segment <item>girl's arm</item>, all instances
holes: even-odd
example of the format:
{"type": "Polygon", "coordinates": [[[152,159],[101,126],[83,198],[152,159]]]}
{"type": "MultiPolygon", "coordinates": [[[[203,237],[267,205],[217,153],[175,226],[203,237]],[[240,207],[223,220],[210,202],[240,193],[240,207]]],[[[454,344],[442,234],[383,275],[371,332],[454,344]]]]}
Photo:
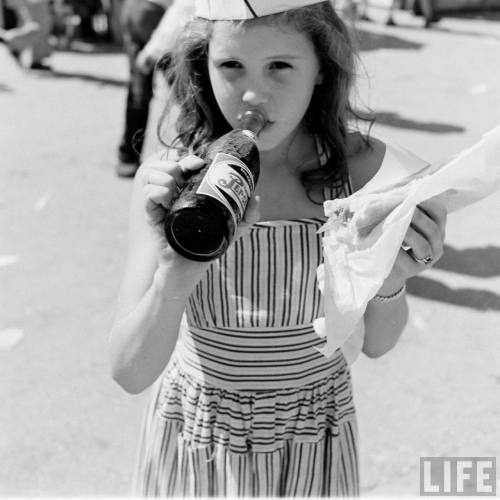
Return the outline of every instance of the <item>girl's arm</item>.
{"type": "MultiPolygon", "coordinates": [[[[207,271],[210,263],[192,261],[181,256],[171,249],[164,234],[164,220],[174,195],[185,182],[183,174],[200,168],[205,163],[199,158],[189,155],[178,162],[162,160],[151,160],[142,165],[135,176],[130,213],[130,227],[128,260],[119,293],[116,317],[109,336],[109,349],[113,378],[129,393],[139,393],[151,385],[163,371],[170,358],[176,342],[180,324],[187,300],[193,289],[207,271]]],[[[257,199],[251,199],[243,221],[238,226],[234,239],[239,238],[258,218],[257,199]]]]}
{"type": "Polygon", "coordinates": [[[193,156],[178,163],[170,161],[151,161],[142,165],[136,175],[134,182],[130,212],[129,244],[127,264],[119,293],[116,316],[109,338],[109,349],[113,377],[127,392],[138,393],[150,386],[163,371],[169,359],[176,341],[181,318],[189,295],[208,267],[207,263],[193,262],[178,255],[168,246],[163,231],[163,221],[174,194],[183,182],[182,171],[200,168],[204,163],[193,156]]]}
{"type": "Polygon", "coordinates": [[[398,294],[396,298],[392,300],[373,300],[369,302],[364,317],[365,329],[364,342],[362,348],[363,353],[372,358],[380,357],[394,347],[398,341],[407,323],[409,312],[405,291],[399,296],[398,292],[405,284],[404,280],[396,280],[392,283],[386,284],[379,290],[378,294],[383,297],[389,297],[394,294],[398,294]]]}
{"type": "Polygon", "coordinates": [[[416,209],[392,270],[382,286],[374,300],[369,302],[365,315],[365,338],[363,348],[363,352],[370,357],[379,357],[393,347],[397,342],[406,324],[408,317],[408,307],[406,301],[405,293],[399,293],[405,285],[408,278],[418,275],[439,260],[443,253],[446,221],[447,214],[445,209],[432,198],[418,205],[416,209]],[[431,262],[426,264],[415,259],[424,259],[430,256],[431,262]]]}

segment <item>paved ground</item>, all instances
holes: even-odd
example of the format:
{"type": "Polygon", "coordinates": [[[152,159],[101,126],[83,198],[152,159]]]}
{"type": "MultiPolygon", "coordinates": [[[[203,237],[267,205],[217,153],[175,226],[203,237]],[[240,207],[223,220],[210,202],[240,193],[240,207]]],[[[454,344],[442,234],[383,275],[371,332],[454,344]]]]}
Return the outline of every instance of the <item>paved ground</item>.
{"type": "MultiPolygon", "coordinates": [[[[116,292],[124,258],[127,208],[131,182],[116,178],[112,169],[121,128],[126,74],[126,59],[118,52],[87,53],[84,47],[54,54],[52,74],[21,73],[0,46],[0,394],[0,496],[106,496],[127,495],[142,408],[147,395],[128,396],[109,380],[105,338],[111,323],[116,292]]],[[[446,254],[439,266],[410,284],[411,321],[397,349],[380,360],[359,359],[353,370],[361,438],[362,491],[364,495],[419,495],[418,465],[420,456],[500,456],[500,370],[497,357],[500,351],[500,193],[450,218],[446,254]]],[[[387,28],[371,23],[361,24],[362,78],[360,97],[380,114],[376,132],[391,138],[433,162],[472,144],[488,129],[500,123],[500,18],[445,18],[434,31],[420,30],[418,21],[402,13],[398,19],[403,27],[387,28]]],[[[149,136],[148,149],[156,149],[155,137],[149,136]]]]}

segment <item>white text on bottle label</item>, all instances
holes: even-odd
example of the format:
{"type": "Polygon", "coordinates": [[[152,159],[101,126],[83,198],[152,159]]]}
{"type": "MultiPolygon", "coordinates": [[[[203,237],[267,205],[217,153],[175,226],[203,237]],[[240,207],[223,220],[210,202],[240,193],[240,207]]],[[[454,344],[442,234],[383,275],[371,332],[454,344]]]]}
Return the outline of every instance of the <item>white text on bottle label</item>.
{"type": "Polygon", "coordinates": [[[234,156],[223,153],[218,153],[215,157],[208,169],[196,192],[197,194],[201,194],[212,197],[223,203],[230,212],[236,226],[241,220],[245,211],[249,199],[253,192],[255,187],[252,173],[248,167],[240,160],[234,156]]]}

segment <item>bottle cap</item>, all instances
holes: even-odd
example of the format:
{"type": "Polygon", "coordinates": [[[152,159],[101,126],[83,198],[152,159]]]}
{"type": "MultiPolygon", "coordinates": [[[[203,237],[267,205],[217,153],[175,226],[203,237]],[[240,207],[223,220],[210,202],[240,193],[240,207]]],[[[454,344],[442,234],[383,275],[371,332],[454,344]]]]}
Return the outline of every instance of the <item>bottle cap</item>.
{"type": "Polygon", "coordinates": [[[327,0],[195,0],[195,15],[199,17],[211,20],[242,20],[251,19],[299,8],[326,1],[327,0]]]}

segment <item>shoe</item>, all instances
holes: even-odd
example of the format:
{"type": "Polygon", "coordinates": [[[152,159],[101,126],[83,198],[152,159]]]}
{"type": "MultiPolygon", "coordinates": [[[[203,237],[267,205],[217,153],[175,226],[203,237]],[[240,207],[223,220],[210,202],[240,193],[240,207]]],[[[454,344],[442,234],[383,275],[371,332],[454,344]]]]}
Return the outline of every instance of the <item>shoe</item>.
{"type": "Polygon", "coordinates": [[[33,62],[30,67],[29,69],[35,70],[50,71],[51,71],[51,66],[45,63],[41,62],[33,62]]]}
{"type": "Polygon", "coordinates": [[[385,24],[387,26],[396,26],[396,24],[392,17],[388,19],[385,24]]]}
{"type": "Polygon", "coordinates": [[[124,177],[129,178],[134,177],[140,165],[136,162],[128,162],[118,161],[115,168],[116,174],[120,177],[124,177]]]}

